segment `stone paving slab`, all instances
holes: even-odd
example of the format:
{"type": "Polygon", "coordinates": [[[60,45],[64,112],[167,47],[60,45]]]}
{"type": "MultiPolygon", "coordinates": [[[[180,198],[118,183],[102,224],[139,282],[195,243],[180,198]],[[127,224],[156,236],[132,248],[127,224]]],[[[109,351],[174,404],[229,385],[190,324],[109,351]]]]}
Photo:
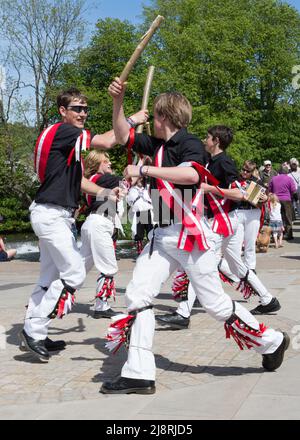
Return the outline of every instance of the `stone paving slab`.
{"type": "MultiPolygon", "coordinates": [[[[283,308],[276,314],[263,317],[264,324],[289,332],[293,342],[287,353],[284,365],[275,373],[265,373],[261,366],[261,357],[253,351],[239,351],[233,341],[225,340],[223,324],[213,320],[200,308],[194,309],[190,328],[182,331],[173,331],[157,326],[154,345],[157,368],[157,393],[151,396],[104,396],[98,392],[103,381],[117,377],[126,358],[126,351],[122,347],[116,355],[110,355],[105,348],[105,336],[109,321],[105,319],[93,320],[91,311],[97,272],[93,269],[88,276],[84,287],[77,295],[77,303],[71,314],[61,320],[54,320],[49,335],[55,339],[65,338],[67,349],[52,356],[47,364],[33,359],[30,354],[20,352],[18,348],[18,333],[22,329],[25,307],[39,272],[39,264],[17,260],[0,265],[0,345],[3,340],[3,331],[6,331],[6,347],[0,346],[0,419],[93,419],[164,420],[265,418],[300,418],[300,385],[299,380],[300,342],[299,295],[300,275],[299,266],[300,254],[299,239],[300,233],[296,230],[296,242],[286,243],[284,249],[276,250],[271,247],[268,254],[258,254],[258,274],[270,289],[271,293],[280,299],[283,308]]],[[[133,271],[134,261],[126,258],[118,262],[120,270],[116,278],[118,289],[114,309],[125,312],[124,291],[133,271]]],[[[176,304],[171,297],[171,282],[167,281],[155,302],[155,314],[176,310],[176,304]]],[[[256,306],[256,300],[245,303],[238,292],[226,287],[232,298],[241,301],[249,310],[256,306]]]]}

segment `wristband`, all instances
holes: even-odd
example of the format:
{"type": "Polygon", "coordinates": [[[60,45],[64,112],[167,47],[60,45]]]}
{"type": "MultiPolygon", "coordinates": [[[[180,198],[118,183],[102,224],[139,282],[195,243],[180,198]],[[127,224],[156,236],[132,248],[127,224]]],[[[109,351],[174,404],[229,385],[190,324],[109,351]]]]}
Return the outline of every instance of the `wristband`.
{"type": "Polygon", "coordinates": [[[144,165],[142,165],[139,170],[139,175],[142,177],[144,177],[143,170],[144,165]]]}
{"type": "Polygon", "coordinates": [[[127,123],[129,124],[131,128],[136,128],[136,127],[138,124],[134,122],[132,118],[128,117],[129,118],[126,118],[127,123]]]}

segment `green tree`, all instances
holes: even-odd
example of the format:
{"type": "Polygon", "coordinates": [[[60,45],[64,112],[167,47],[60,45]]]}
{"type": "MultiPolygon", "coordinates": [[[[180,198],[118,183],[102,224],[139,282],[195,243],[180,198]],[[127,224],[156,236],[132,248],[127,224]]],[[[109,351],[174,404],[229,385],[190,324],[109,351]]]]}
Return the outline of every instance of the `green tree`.
{"type": "MultiPolygon", "coordinates": [[[[78,87],[89,99],[90,114],[86,125],[95,133],[102,133],[112,128],[112,101],[107,91],[108,86],[114,77],[120,74],[142,35],[141,31],[136,30],[129,22],[110,18],[98,21],[95,32],[88,46],[80,52],[73,62],[65,64],[57,81],[55,93],[60,89],[72,86],[78,87]]],[[[138,110],[142,101],[143,88],[147,70],[146,58],[141,58],[137,63],[134,70],[130,76],[127,88],[125,107],[126,113],[130,115],[138,110]]],[[[126,163],[126,155],[121,147],[112,150],[110,154],[115,170],[120,174],[124,168],[126,163]]],[[[56,109],[53,108],[54,120],[56,117],[56,109]]]]}
{"type": "Polygon", "coordinates": [[[295,131],[295,123],[299,116],[299,93],[292,88],[292,67],[299,63],[300,17],[299,12],[285,3],[271,0],[184,0],[156,0],[151,7],[145,8],[146,23],[150,22],[156,14],[160,14],[166,17],[165,23],[156,39],[155,45],[160,48],[160,53],[154,53],[151,62],[158,67],[156,79],[162,89],[182,91],[191,101],[194,108],[193,129],[202,136],[209,125],[217,123],[231,124],[236,133],[236,140],[230,152],[238,162],[250,157],[260,161],[267,155],[276,162],[288,159],[287,154],[299,155],[299,136],[295,131]]]}

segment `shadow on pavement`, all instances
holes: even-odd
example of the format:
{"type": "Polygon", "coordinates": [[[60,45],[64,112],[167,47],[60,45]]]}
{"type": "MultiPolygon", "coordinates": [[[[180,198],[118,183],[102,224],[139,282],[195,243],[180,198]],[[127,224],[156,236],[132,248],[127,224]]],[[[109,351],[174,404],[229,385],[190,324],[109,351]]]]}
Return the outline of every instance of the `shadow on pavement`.
{"type": "Polygon", "coordinates": [[[188,366],[190,365],[174,362],[172,362],[167,358],[161,355],[156,355],[155,357],[157,369],[158,368],[165,370],[178,372],[195,374],[199,374],[203,373],[210,374],[214,376],[238,376],[248,374],[254,374],[261,373],[265,370],[261,367],[259,368],[251,367],[217,366],[209,365],[188,366]]]}

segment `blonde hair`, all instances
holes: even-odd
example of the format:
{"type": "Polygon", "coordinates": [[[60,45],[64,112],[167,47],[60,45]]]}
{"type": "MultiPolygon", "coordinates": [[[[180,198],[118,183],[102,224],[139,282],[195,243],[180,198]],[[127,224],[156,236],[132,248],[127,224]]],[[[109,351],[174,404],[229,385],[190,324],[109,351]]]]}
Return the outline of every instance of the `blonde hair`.
{"type": "Polygon", "coordinates": [[[273,208],[279,203],[279,200],[276,194],[272,193],[269,194],[269,198],[270,204],[271,204],[273,208]]]}
{"type": "Polygon", "coordinates": [[[187,127],[191,121],[192,117],[192,107],[189,101],[182,94],[175,92],[167,92],[169,93],[164,93],[157,96],[154,102],[154,112],[157,112],[159,116],[163,116],[167,118],[172,124],[174,126],[179,129],[187,127]]]}
{"type": "Polygon", "coordinates": [[[85,164],[84,176],[89,179],[91,176],[97,173],[99,166],[104,159],[109,159],[109,154],[104,151],[98,150],[94,150],[89,153],[84,162],[85,164]]]}

